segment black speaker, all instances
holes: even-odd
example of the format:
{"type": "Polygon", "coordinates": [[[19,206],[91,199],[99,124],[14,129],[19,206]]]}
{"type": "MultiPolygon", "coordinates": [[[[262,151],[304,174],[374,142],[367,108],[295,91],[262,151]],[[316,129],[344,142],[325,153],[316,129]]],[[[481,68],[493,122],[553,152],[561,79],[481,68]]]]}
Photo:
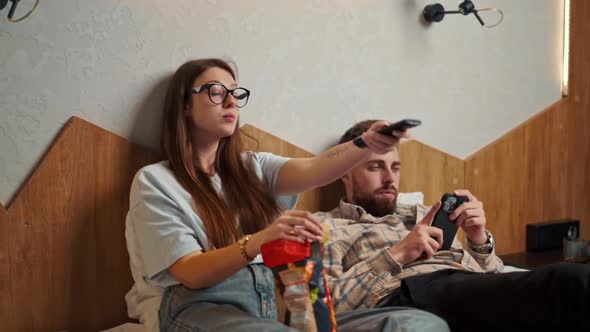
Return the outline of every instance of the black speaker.
{"type": "Polygon", "coordinates": [[[563,238],[572,239],[577,239],[580,233],[580,221],[578,220],[566,219],[568,220],[561,220],[537,223],[529,224],[526,225],[526,247],[527,251],[537,251],[550,249],[563,248],[563,238]]]}

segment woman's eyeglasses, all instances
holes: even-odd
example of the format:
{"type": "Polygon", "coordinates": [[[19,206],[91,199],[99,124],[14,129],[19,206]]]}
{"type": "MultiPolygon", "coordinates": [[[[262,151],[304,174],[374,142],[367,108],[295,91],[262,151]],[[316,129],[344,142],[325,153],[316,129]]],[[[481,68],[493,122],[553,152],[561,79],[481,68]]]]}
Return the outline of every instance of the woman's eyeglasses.
{"type": "Polygon", "coordinates": [[[236,106],[240,108],[244,107],[247,103],[251,92],[247,89],[239,87],[233,89],[229,89],[222,84],[218,83],[209,83],[198,87],[194,87],[191,92],[197,94],[207,90],[209,98],[214,104],[218,105],[224,103],[230,93],[234,98],[236,102],[236,106]]]}

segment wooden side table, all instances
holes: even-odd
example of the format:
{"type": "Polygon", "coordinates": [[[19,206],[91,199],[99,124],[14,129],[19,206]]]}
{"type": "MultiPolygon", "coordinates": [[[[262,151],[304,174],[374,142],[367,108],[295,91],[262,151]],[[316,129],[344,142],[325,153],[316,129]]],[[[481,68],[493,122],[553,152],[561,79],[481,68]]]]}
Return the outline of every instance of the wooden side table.
{"type": "Polygon", "coordinates": [[[564,259],[563,248],[533,252],[524,252],[512,254],[502,255],[499,256],[505,264],[525,269],[530,269],[541,266],[561,262],[570,262],[586,264],[590,264],[590,259],[584,259],[577,261],[573,261],[564,259]]]}
{"type": "Polygon", "coordinates": [[[503,260],[504,264],[526,269],[530,269],[541,266],[565,261],[562,248],[556,249],[543,251],[533,252],[524,252],[512,254],[502,255],[498,256],[503,260]]]}

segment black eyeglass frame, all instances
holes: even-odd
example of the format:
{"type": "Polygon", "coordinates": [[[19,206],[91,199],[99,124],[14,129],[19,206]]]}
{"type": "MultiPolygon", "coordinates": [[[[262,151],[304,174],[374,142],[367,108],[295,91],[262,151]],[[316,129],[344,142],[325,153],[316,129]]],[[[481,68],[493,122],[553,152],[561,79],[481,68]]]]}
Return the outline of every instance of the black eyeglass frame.
{"type": "Polygon", "coordinates": [[[248,102],[250,95],[251,95],[250,90],[242,87],[237,87],[233,89],[229,89],[224,85],[220,83],[208,83],[198,87],[193,87],[191,90],[193,94],[198,94],[206,90],[208,91],[208,95],[211,102],[217,105],[223,104],[227,99],[231,92],[233,97],[240,101],[239,96],[234,96],[234,91],[239,90],[244,90],[245,92],[246,100],[244,104],[240,106],[237,104],[235,105],[239,108],[245,107],[248,102]],[[221,86],[226,90],[226,94],[222,101],[218,103],[214,101],[211,95],[211,91],[210,89],[214,86],[221,86]]]}

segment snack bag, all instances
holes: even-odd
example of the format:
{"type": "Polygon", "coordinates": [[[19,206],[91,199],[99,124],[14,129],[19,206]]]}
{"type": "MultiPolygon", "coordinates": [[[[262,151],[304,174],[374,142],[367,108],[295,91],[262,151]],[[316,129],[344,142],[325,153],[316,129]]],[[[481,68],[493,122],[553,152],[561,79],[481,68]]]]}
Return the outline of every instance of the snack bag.
{"type": "Polygon", "coordinates": [[[272,269],[278,291],[286,307],[285,318],[285,324],[300,331],[311,332],[336,332],[336,320],[326,275],[322,262],[323,244],[318,242],[311,243],[307,242],[303,243],[285,240],[276,240],[265,244],[261,248],[264,264],[272,269]]]}

